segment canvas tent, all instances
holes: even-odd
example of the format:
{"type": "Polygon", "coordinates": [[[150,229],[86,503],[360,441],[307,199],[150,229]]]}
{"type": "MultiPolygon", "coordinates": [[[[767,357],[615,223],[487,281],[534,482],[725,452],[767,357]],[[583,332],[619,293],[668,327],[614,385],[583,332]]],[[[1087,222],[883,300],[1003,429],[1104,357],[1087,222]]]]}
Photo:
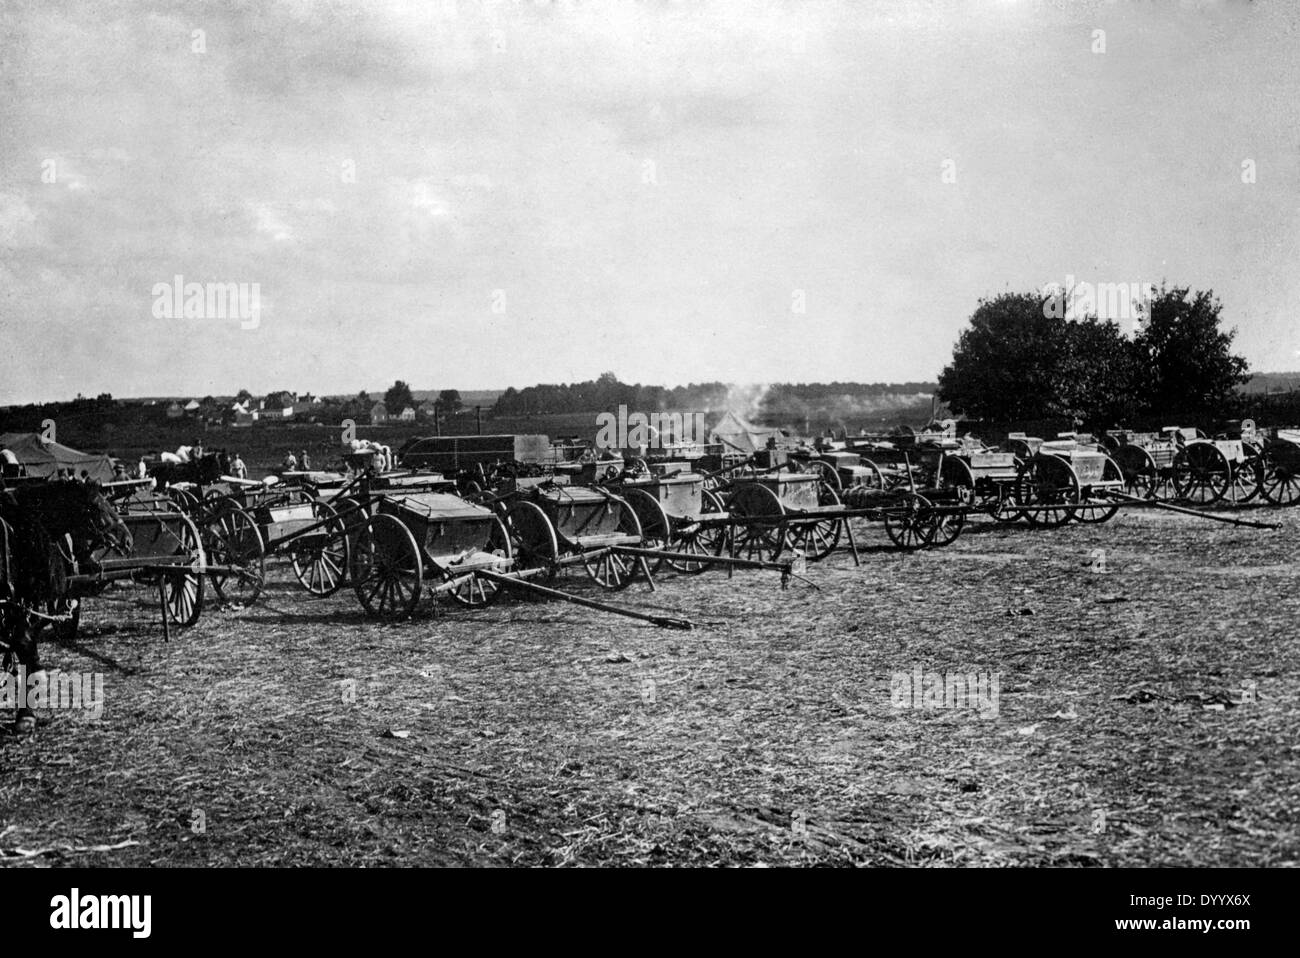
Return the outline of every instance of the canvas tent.
{"type": "Polygon", "coordinates": [[[779,429],[753,425],[731,411],[727,411],[710,432],[709,443],[722,443],[729,452],[740,452],[746,455],[765,448],[769,438],[779,439],[783,436],[779,429]]]}
{"type": "Polygon", "coordinates": [[[71,469],[78,479],[84,469],[91,478],[104,482],[113,480],[114,472],[112,462],[108,456],[80,452],[56,442],[45,440],[35,433],[0,433],[0,445],[10,450],[24,467],[28,475],[42,477],[55,476],[60,469],[71,469]]]}

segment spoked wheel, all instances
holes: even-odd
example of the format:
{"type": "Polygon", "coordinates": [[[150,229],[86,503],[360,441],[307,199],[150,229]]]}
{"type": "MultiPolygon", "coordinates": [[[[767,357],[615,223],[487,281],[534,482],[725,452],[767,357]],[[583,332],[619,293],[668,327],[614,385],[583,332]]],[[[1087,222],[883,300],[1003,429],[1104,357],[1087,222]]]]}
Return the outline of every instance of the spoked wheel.
{"type": "Polygon", "coordinates": [[[1195,504],[1207,504],[1219,501],[1227,493],[1231,480],[1231,465],[1220,449],[1211,442],[1193,442],[1180,451],[1174,459],[1173,468],[1175,485],[1179,498],[1195,504]]]}
{"type": "Polygon", "coordinates": [[[1166,484],[1161,470],[1148,450],[1136,445],[1120,445],[1113,456],[1121,471],[1124,481],[1123,492],[1127,495],[1146,500],[1160,500],[1162,489],[1166,484]]]}
{"type": "MultiPolygon", "coordinates": [[[[602,588],[611,591],[619,591],[630,585],[640,571],[639,564],[636,557],[626,556],[615,551],[603,551],[592,559],[583,558],[583,565],[589,577],[602,588]]],[[[619,528],[621,534],[643,539],[643,531],[637,515],[628,502],[618,497],[611,496],[608,505],[619,510],[619,528]]]]}
{"type": "Polygon", "coordinates": [[[1300,446],[1285,440],[1275,440],[1270,443],[1265,452],[1261,486],[1261,492],[1267,501],[1273,504],[1291,506],[1300,503],[1300,446]]]}
{"type": "Polygon", "coordinates": [[[423,562],[415,540],[409,529],[396,517],[378,513],[369,519],[358,535],[356,545],[351,557],[350,575],[355,593],[368,615],[379,618],[394,619],[411,615],[418,604],[423,576],[423,562]]]}
{"type": "MultiPolygon", "coordinates": [[[[813,521],[800,521],[792,525],[790,535],[791,546],[803,552],[808,561],[818,561],[826,557],[837,547],[842,535],[846,520],[842,518],[826,518],[813,521]]],[[[818,505],[830,509],[838,509],[841,505],[841,501],[834,487],[826,482],[820,482],[818,505]]]]}
{"type": "Polygon", "coordinates": [[[883,490],[885,486],[884,474],[881,469],[873,460],[866,458],[860,458],[860,467],[868,472],[860,478],[858,484],[862,487],[873,490],[883,490]]]}
{"type": "Polygon", "coordinates": [[[1262,451],[1255,445],[1243,442],[1243,459],[1232,463],[1231,483],[1227,495],[1228,499],[1237,504],[1243,504],[1256,498],[1261,492],[1264,465],[1262,451]]]}
{"type": "MultiPolygon", "coordinates": [[[[1115,516],[1119,510],[1119,505],[1104,500],[1102,504],[1083,505],[1076,509],[1074,515],[1075,520],[1082,523],[1097,524],[1105,523],[1115,516]]],[[[1116,488],[1124,479],[1123,473],[1118,463],[1108,456],[1103,466],[1101,481],[1109,488],[1116,488]]],[[[1089,500],[1095,501],[1096,496],[1090,489],[1089,500]]]]}
{"type": "MultiPolygon", "coordinates": [[[[635,513],[642,531],[642,547],[654,550],[669,550],[675,548],[671,521],[659,500],[644,489],[633,487],[625,487],[623,495],[627,503],[635,513]]],[[[665,563],[664,557],[645,559],[652,574],[659,572],[665,563]]]]}
{"type": "Polygon", "coordinates": [[[934,516],[930,503],[925,497],[910,493],[901,493],[901,501],[895,506],[887,507],[884,511],[886,533],[895,546],[900,549],[911,551],[926,547],[934,527],[934,516]]]}
{"type": "Polygon", "coordinates": [[[257,524],[246,511],[228,503],[211,517],[204,527],[204,545],[209,565],[232,568],[238,571],[209,574],[218,598],[236,603],[250,604],[258,599],[264,584],[264,546],[257,524]]]}
{"type": "Polygon", "coordinates": [[[1030,525],[1057,528],[1068,522],[1080,497],[1079,482],[1072,468],[1064,460],[1052,455],[1039,455],[1025,461],[1021,465],[1016,486],[1016,501],[1030,525]]]}
{"type": "Polygon", "coordinates": [[[785,509],[776,493],[764,485],[750,482],[736,485],[728,502],[728,509],[738,522],[735,533],[734,552],[738,558],[774,562],[789,546],[788,526],[785,509]]]}
{"type": "Polygon", "coordinates": [[[194,524],[187,516],[181,515],[177,536],[178,544],[175,555],[187,557],[189,563],[177,567],[177,571],[169,571],[162,573],[163,602],[169,622],[180,628],[187,628],[195,624],[201,616],[204,593],[204,577],[199,570],[202,566],[204,557],[201,538],[194,524]]]}
{"type": "MultiPolygon", "coordinates": [[[[688,527],[688,531],[679,531],[674,544],[676,552],[697,555],[722,556],[729,546],[728,526],[720,522],[710,521],[720,519],[725,515],[722,502],[715,492],[702,490],[699,522],[688,527]]],[[[668,566],[676,571],[692,575],[701,573],[710,567],[708,563],[683,559],[667,559],[668,566]]]]}
{"type": "Polygon", "coordinates": [[[545,583],[553,581],[558,575],[557,561],[559,556],[558,541],[554,527],[544,511],[534,503],[522,500],[509,504],[504,521],[517,566],[521,570],[544,570],[540,575],[530,576],[530,580],[545,583]]]}
{"type": "Polygon", "coordinates": [[[965,502],[958,502],[938,505],[929,515],[922,518],[930,523],[929,545],[939,548],[949,545],[959,537],[964,528],[966,517],[965,502]]]}
{"type": "Polygon", "coordinates": [[[842,492],[843,484],[836,468],[830,464],[820,460],[809,460],[801,466],[800,471],[817,476],[819,481],[831,487],[837,494],[842,492]]]}
{"type": "Polygon", "coordinates": [[[1008,525],[1022,519],[1024,515],[1017,506],[1015,498],[1015,485],[999,482],[996,487],[996,498],[991,500],[987,506],[990,515],[997,524],[1008,525]]]}
{"type": "MultiPolygon", "coordinates": [[[[462,606],[470,608],[482,608],[493,604],[499,600],[504,590],[497,581],[471,574],[458,585],[446,593],[453,601],[462,606]]],[[[509,536],[503,522],[497,517],[493,522],[493,528],[485,551],[502,558],[502,570],[508,567],[513,554],[509,536]]],[[[464,573],[457,573],[456,567],[452,566],[442,570],[444,579],[449,580],[463,577],[464,573]]]]}
{"type": "Polygon", "coordinates": [[[970,465],[963,459],[953,455],[945,455],[939,470],[939,486],[951,492],[960,503],[970,505],[974,500],[975,478],[970,465]]]}
{"type": "Polygon", "coordinates": [[[313,514],[317,522],[325,521],[326,525],[289,542],[288,551],[295,576],[304,589],[314,596],[323,597],[333,594],[345,583],[350,562],[350,541],[347,525],[338,515],[334,507],[324,500],[316,500],[313,504],[313,514]]]}
{"type": "Polygon", "coordinates": [[[197,496],[187,490],[175,487],[168,487],[166,491],[167,496],[178,508],[182,512],[188,514],[195,511],[200,503],[197,496]]]}

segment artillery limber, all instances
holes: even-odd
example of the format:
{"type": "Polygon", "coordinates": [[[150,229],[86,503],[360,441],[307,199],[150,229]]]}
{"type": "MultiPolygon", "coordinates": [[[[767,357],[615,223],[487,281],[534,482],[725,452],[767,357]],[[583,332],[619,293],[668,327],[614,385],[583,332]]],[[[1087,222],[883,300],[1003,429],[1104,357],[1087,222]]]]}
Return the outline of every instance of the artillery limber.
{"type": "Polygon", "coordinates": [[[504,519],[494,510],[443,492],[388,493],[378,496],[354,541],[349,577],[359,600],[368,614],[389,619],[412,614],[424,592],[436,598],[445,595],[461,606],[479,607],[493,603],[505,588],[555,599],[672,628],[691,628],[690,621],[626,608],[563,592],[534,580],[552,581],[558,568],[575,560],[584,564],[594,579],[607,589],[620,587],[609,564],[601,562],[618,544],[640,543],[640,536],[625,532],[626,516],[635,524],[635,516],[628,507],[606,511],[575,489],[566,502],[545,495],[512,501],[504,519]],[[574,555],[561,555],[559,542],[578,552],[574,555]],[[552,509],[540,503],[554,502],[552,509]]]}
{"type": "Polygon", "coordinates": [[[1195,427],[1167,427],[1156,433],[1115,433],[1110,436],[1115,442],[1112,456],[1121,467],[1125,480],[1125,492],[1134,497],[1165,502],[1177,500],[1205,506],[1225,499],[1237,505],[1251,501],[1260,493],[1264,467],[1261,446],[1251,423],[1245,430],[1234,430],[1232,434],[1212,439],[1195,427]]]}
{"type": "Polygon", "coordinates": [[[1267,501],[1277,505],[1300,505],[1300,429],[1276,429],[1266,439],[1261,457],[1260,490],[1267,501]]]}

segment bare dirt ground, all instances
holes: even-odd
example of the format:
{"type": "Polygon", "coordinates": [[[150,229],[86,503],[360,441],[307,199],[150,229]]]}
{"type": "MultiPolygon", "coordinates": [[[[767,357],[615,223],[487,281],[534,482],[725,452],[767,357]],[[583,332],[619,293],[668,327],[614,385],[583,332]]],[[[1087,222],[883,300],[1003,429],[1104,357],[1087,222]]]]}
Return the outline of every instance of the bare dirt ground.
{"type": "Polygon", "coordinates": [[[635,588],[620,599],[677,610],[697,621],[695,632],[670,632],[569,606],[509,601],[485,612],[432,614],[391,626],[365,620],[350,589],[317,601],[298,591],[282,565],[256,608],[209,608],[199,624],[164,646],[148,590],[118,588],[90,602],[75,646],[46,646],[47,666],[104,673],[106,705],[101,719],[60,711],[31,739],[0,738],[0,862],[11,865],[681,865],[828,864],[1007,865],[1295,865],[1300,857],[1300,739],[1297,557],[1300,511],[1250,510],[1286,528],[1265,533],[1161,514],[1122,514],[1108,525],[1044,531],[979,524],[948,549],[904,556],[888,549],[880,527],[861,527],[862,567],[842,552],[809,569],[818,589],[757,574],[662,577],[656,596],[635,588]],[[890,677],[913,671],[998,674],[998,709],[894,707],[890,677]]]}

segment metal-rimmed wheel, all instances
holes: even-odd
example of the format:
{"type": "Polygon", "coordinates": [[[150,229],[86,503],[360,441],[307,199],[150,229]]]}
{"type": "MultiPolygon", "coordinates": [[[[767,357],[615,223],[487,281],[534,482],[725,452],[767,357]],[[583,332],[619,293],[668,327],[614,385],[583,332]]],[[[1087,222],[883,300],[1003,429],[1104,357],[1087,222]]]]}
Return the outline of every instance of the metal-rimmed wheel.
{"type": "MultiPolygon", "coordinates": [[[[614,550],[597,550],[594,558],[583,557],[583,566],[589,577],[602,588],[609,591],[619,591],[628,587],[640,571],[640,564],[637,558],[624,555],[614,550]]],[[[622,535],[637,537],[638,541],[643,541],[643,531],[637,514],[627,501],[620,497],[610,496],[605,507],[619,510],[618,527],[622,535]]]]}
{"type": "Polygon", "coordinates": [[[974,501],[975,477],[970,465],[966,460],[954,455],[945,455],[939,468],[938,485],[942,488],[951,492],[960,503],[969,504],[974,501]]]}
{"type": "Polygon", "coordinates": [[[1119,466],[1124,479],[1124,494],[1146,500],[1159,499],[1158,493],[1162,482],[1161,472],[1154,458],[1148,450],[1140,446],[1132,445],[1121,445],[1112,456],[1119,466]]]}
{"type": "MultiPolygon", "coordinates": [[[[641,527],[642,547],[655,550],[669,550],[675,548],[672,522],[659,500],[644,489],[636,487],[624,487],[623,497],[635,513],[641,527]]],[[[651,574],[659,573],[665,562],[664,557],[650,558],[646,557],[651,574]]]]}
{"type": "Polygon", "coordinates": [[[177,565],[176,570],[161,573],[163,602],[167,617],[170,623],[180,628],[187,628],[195,624],[201,616],[204,594],[204,577],[200,571],[204,562],[202,540],[197,529],[188,516],[181,515],[167,518],[168,522],[178,522],[176,536],[178,544],[173,554],[187,558],[187,563],[177,565]]]}
{"type": "MultiPolygon", "coordinates": [[[[495,580],[458,572],[454,565],[441,570],[444,580],[460,579],[459,583],[445,593],[455,603],[468,608],[482,608],[493,604],[499,600],[503,592],[502,586],[495,580]]],[[[509,567],[513,556],[509,535],[501,518],[494,518],[492,530],[485,551],[502,559],[500,571],[506,571],[509,567]]]]}
{"type": "Polygon", "coordinates": [[[346,523],[331,504],[323,500],[314,500],[313,505],[314,522],[326,522],[323,526],[290,541],[287,547],[290,560],[296,579],[309,594],[320,597],[330,596],[345,584],[350,563],[351,542],[346,523]]]}
{"type": "Polygon", "coordinates": [[[166,490],[166,495],[179,510],[187,514],[194,512],[198,508],[200,500],[195,494],[185,489],[170,485],[166,490]]]}
{"type": "Polygon", "coordinates": [[[745,482],[734,487],[727,502],[727,510],[736,520],[733,551],[737,557],[755,560],[775,561],[789,546],[788,526],[785,507],[775,492],[761,483],[745,482]]]}
{"type": "Polygon", "coordinates": [[[884,522],[887,536],[896,547],[903,550],[913,551],[927,546],[933,529],[933,514],[930,503],[925,497],[908,492],[901,492],[898,504],[884,508],[884,522]]]}
{"type": "Polygon", "coordinates": [[[1080,498],[1080,485],[1074,471],[1065,460],[1053,455],[1038,455],[1024,461],[1019,470],[1015,491],[1015,500],[1030,525],[1052,528],[1060,527],[1069,521],[1080,498]]]}
{"type": "Polygon", "coordinates": [[[1263,481],[1264,458],[1261,448],[1253,443],[1242,442],[1242,458],[1232,463],[1231,483],[1226,497],[1236,504],[1243,504],[1251,501],[1260,495],[1263,481]]]}
{"type": "Polygon", "coordinates": [[[258,526],[250,515],[242,509],[227,502],[203,525],[203,541],[208,564],[235,570],[230,572],[213,572],[208,575],[219,598],[233,603],[248,604],[254,603],[262,591],[265,579],[264,562],[264,545],[258,526]]]}
{"type": "Polygon", "coordinates": [[[541,574],[529,577],[532,581],[549,582],[557,578],[559,549],[555,528],[546,514],[537,504],[524,500],[518,500],[510,504],[504,517],[504,521],[518,569],[525,570],[542,570],[541,574]]]}
{"type": "MultiPolygon", "coordinates": [[[[1082,505],[1076,509],[1073,516],[1076,521],[1088,524],[1102,524],[1113,518],[1119,512],[1119,506],[1113,502],[1107,501],[1104,495],[1099,495],[1090,487],[1088,497],[1090,504],[1082,505]],[[1098,499],[1103,501],[1099,504],[1095,504],[1098,499]]],[[[1112,457],[1107,456],[1104,462],[1100,484],[1105,489],[1119,488],[1124,479],[1121,467],[1112,457]]]]}
{"type": "Polygon", "coordinates": [[[392,515],[378,514],[371,517],[358,534],[349,572],[355,593],[367,614],[377,618],[394,619],[411,615],[418,604],[423,578],[423,561],[414,537],[404,523],[392,515]]]}
{"type": "Polygon", "coordinates": [[[814,459],[803,462],[800,467],[800,471],[818,477],[819,481],[828,485],[838,494],[843,488],[843,484],[837,469],[832,465],[821,460],[814,459]]]}
{"type": "MultiPolygon", "coordinates": [[[[696,555],[722,556],[730,545],[727,524],[721,521],[725,515],[721,499],[712,491],[705,489],[701,491],[700,511],[698,520],[675,532],[675,552],[696,555]]],[[[695,575],[705,571],[710,564],[683,558],[667,559],[668,566],[678,572],[695,575]]]]}
{"type": "Polygon", "coordinates": [[[1272,504],[1291,506],[1300,503],[1300,445],[1284,439],[1274,439],[1268,443],[1264,453],[1260,491],[1266,500],[1272,504]]]}
{"type": "Polygon", "coordinates": [[[1228,491],[1231,480],[1231,464],[1222,451],[1212,442],[1192,442],[1183,448],[1175,457],[1173,464],[1174,483],[1179,498],[1193,504],[1209,504],[1221,500],[1228,491]]]}
{"type": "MultiPolygon", "coordinates": [[[[802,551],[808,561],[818,561],[826,557],[837,547],[843,533],[846,519],[837,517],[833,518],[813,519],[799,520],[791,525],[789,537],[792,547],[802,551]]],[[[829,509],[839,509],[842,505],[839,495],[829,483],[820,482],[818,492],[818,507],[829,509]]]]}
{"type": "Polygon", "coordinates": [[[873,490],[883,490],[885,486],[884,475],[879,465],[871,459],[862,457],[859,463],[860,468],[868,470],[868,474],[859,479],[858,484],[862,487],[873,490]]]}
{"type": "Polygon", "coordinates": [[[929,544],[934,547],[941,548],[949,545],[959,537],[964,528],[966,519],[966,503],[960,501],[955,503],[937,504],[927,517],[922,518],[930,523],[929,544]]]}

